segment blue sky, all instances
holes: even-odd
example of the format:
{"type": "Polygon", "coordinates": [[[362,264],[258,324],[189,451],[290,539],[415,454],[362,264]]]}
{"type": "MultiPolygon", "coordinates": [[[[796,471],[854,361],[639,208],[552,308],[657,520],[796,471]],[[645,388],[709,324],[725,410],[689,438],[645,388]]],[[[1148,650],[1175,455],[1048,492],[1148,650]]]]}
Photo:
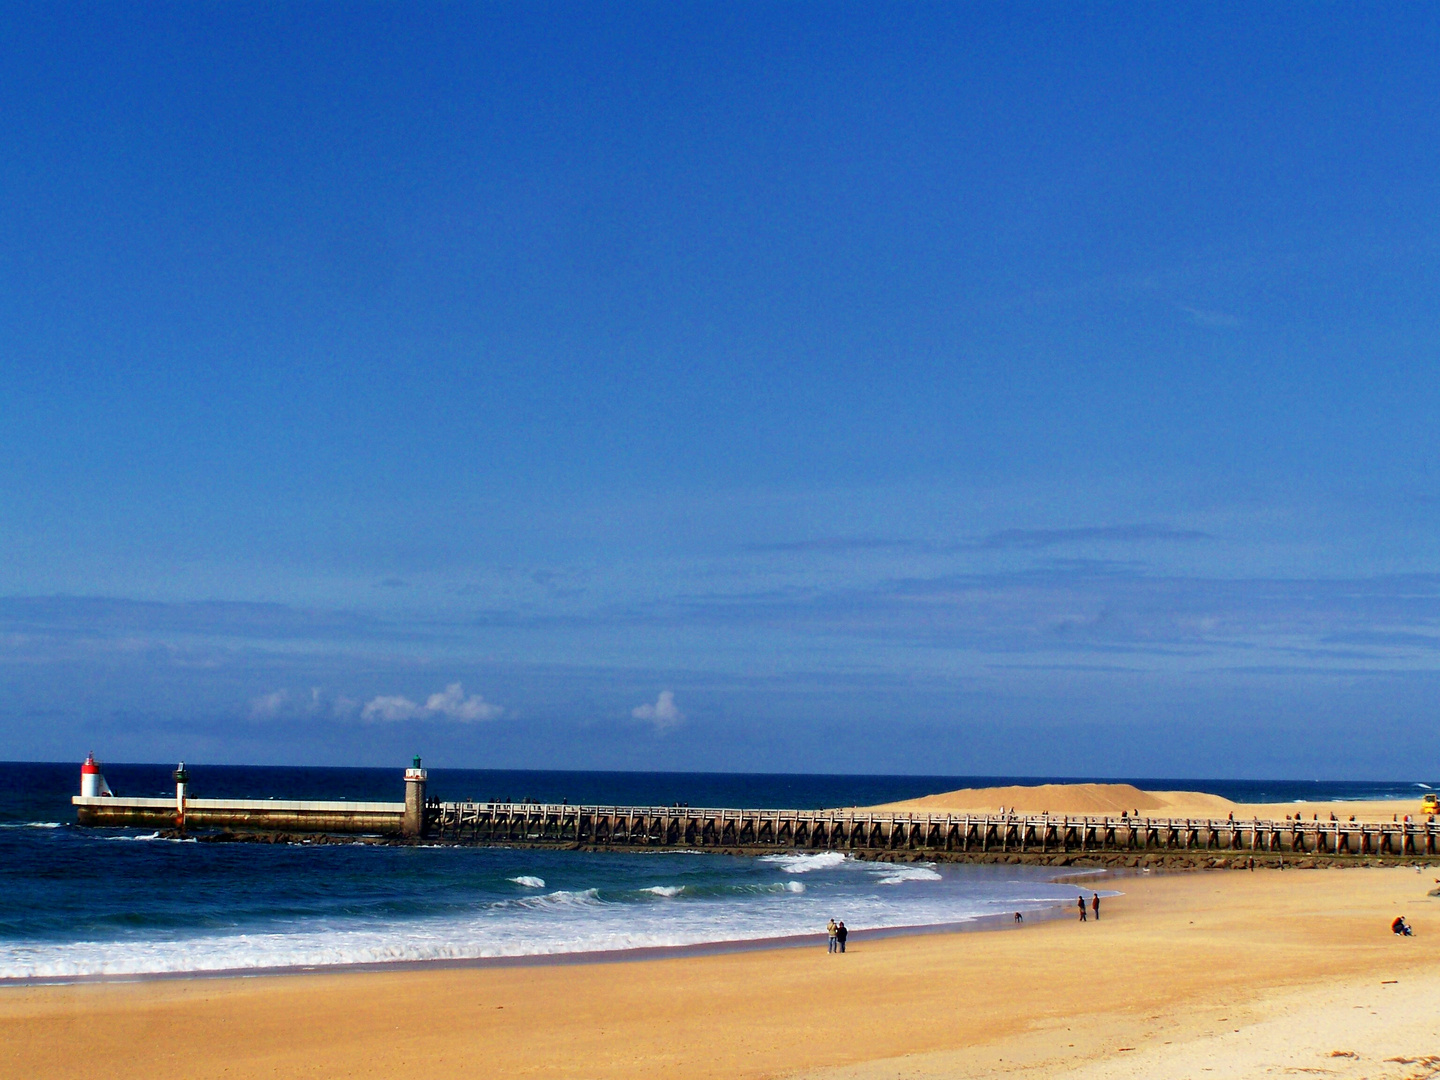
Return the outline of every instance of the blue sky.
{"type": "Polygon", "coordinates": [[[1425,5],[727,5],[6,5],[0,22],[0,757],[389,764],[415,751],[450,765],[1135,776],[1433,777],[1440,745],[1440,503],[1437,499],[1440,15],[1425,5]]]}

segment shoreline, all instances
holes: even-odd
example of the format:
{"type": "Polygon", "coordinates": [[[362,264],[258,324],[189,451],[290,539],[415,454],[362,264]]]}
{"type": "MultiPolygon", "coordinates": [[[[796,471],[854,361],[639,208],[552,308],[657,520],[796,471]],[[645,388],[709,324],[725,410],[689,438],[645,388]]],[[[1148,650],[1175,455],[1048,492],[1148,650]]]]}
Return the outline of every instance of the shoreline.
{"type": "Polygon", "coordinates": [[[1440,1025],[1430,1004],[1440,988],[1440,900],[1424,896],[1432,878],[1406,870],[1374,868],[1358,874],[1137,874],[1088,926],[1063,918],[1033,923],[1022,933],[938,933],[861,940],[842,958],[799,947],[609,962],[296,975],[17,987],[0,996],[0,1077],[87,1078],[100,1060],[118,1080],[252,1080],[286,1074],[321,1080],[420,1073],[433,1080],[526,1075],[568,1080],[611,1080],[667,1072],[701,1080],[760,1080],[780,1076],[841,1080],[1044,1077],[1103,1078],[1265,1075],[1267,1071],[1320,1072],[1343,1078],[1431,1076],[1385,1063],[1385,1057],[1420,1061],[1440,1044],[1440,1025]],[[1416,928],[1414,939],[1390,935],[1389,918],[1403,912],[1416,928]]]}
{"type": "MultiPolygon", "coordinates": [[[[0,977],[0,993],[34,987],[52,987],[293,977],[315,975],[343,975],[621,964],[817,947],[825,942],[825,934],[816,933],[623,948],[506,955],[204,969],[18,977],[0,977]]],[[[903,937],[1012,931],[1074,917],[1069,900],[1058,900],[1048,906],[1027,911],[1025,921],[1017,926],[1010,913],[997,913],[946,922],[853,929],[850,940],[863,943],[903,937]]],[[[1194,874],[1235,867],[1212,867],[1183,862],[1179,865],[1095,866],[1076,865],[1072,872],[1043,879],[1049,884],[1060,884],[1105,875],[1108,880],[1126,881],[1194,874]]],[[[1440,860],[1336,861],[1303,867],[1292,864],[1292,869],[1408,869],[1415,865],[1440,865],[1440,860]]],[[[1256,871],[1284,869],[1284,857],[1255,862],[1256,871]]],[[[1107,901],[1125,896],[1125,890],[1098,889],[1107,901]]],[[[1019,865],[1029,860],[998,856],[990,861],[1019,865]]],[[[978,860],[928,859],[956,864],[978,860]]],[[[873,861],[903,861],[879,858],[873,861]]]]}
{"type": "MultiPolygon", "coordinates": [[[[678,945],[641,946],[636,948],[491,956],[262,967],[0,978],[0,993],[32,987],[122,984],[200,980],[233,980],[314,975],[338,975],[540,967],[562,967],[595,964],[619,964],[816,947],[824,946],[826,934],[822,933],[722,940],[678,945]]],[[[1025,922],[1016,925],[1011,913],[997,913],[951,922],[851,929],[850,940],[860,942],[932,935],[1000,932],[1070,918],[1070,902],[1057,900],[1053,905],[1027,912],[1025,922]]],[[[1124,894],[1118,891],[1103,891],[1107,900],[1124,894]]]]}

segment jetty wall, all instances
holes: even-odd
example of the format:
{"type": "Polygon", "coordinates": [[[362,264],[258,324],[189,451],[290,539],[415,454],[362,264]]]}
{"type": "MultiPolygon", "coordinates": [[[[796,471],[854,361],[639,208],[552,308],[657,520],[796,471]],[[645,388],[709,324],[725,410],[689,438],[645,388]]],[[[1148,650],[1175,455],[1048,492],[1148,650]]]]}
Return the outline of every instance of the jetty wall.
{"type": "Polygon", "coordinates": [[[76,806],[78,823],[82,826],[244,830],[276,832],[402,835],[405,803],[329,801],[186,799],[182,803],[173,798],[134,798],[74,796],[71,802],[76,806]]]}

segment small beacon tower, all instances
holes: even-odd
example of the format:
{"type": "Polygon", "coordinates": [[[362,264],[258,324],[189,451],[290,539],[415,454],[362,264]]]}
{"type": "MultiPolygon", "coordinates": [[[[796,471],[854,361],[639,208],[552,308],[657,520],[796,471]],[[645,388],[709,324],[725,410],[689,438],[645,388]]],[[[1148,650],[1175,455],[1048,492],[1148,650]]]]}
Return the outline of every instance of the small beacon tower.
{"type": "Polygon", "coordinates": [[[404,812],[402,820],[402,835],[415,838],[423,838],[425,831],[425,814],[427,771],[421,767],[421,756],[415,755],[411,767],[405,770],[405,795],[404,812]]]}
{"type": "Polygon", "coordinates": [[[81,797],[90,798],[112,795],[92,752],[81,765],[81,776],[80,793],[81,797]]]}
{"type": "Polygon", "coordinates": [[[188,773],[182,760],[172,774],[176,787],[176,812],[177,818],[176,822],[177,828],[183,829],[185,825],[185,817],[188,786],[188,773]]]}

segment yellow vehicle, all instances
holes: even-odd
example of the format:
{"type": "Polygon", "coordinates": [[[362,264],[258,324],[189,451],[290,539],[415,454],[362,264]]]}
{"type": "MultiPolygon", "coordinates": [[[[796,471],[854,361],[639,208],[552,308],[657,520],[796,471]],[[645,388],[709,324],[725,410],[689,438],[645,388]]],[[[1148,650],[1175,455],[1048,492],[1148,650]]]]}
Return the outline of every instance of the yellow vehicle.
{"type": "Polygon", "coordinates": [[[1432,793],[1424,796],[1422,800],[1421,811],[1422,815],[1434,816],[1440,813],[1440,795],[1432,793]]]}

